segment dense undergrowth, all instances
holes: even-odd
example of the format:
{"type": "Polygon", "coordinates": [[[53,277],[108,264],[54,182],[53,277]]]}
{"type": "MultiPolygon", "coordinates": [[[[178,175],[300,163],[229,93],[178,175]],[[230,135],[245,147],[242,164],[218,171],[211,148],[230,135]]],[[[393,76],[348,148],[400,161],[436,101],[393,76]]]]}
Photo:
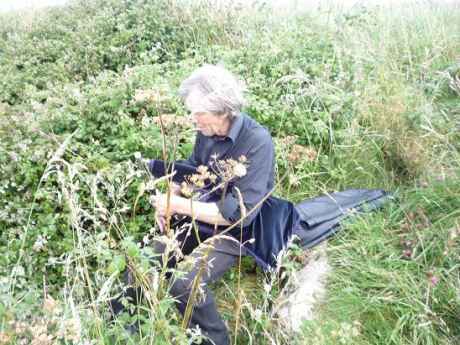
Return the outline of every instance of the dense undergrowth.
{"type": "MultiPolygon", "coordinates": [[[[134,316],[144,320],[141,334],[131,338],[124,330],[129,314],[110,323],[105,301],[120,290],[120,274],[128,264],[141,274],[149,271],[147,246],[141,248],[136,244],[155,235],[153,210],[147,197],[154,191],[140,157],[186,157],[194,140],[176,93],[180,81],[202,63],[221,63],[247,81],[248,93],[247,112],[270,130],[277,144],[278,195],[295,202],[328,191],[357,187],[384,188],[395,193],[397,199],[383,210],[355,221],[330,243],[328,251],[334,266],[326,301],[318,308],[318,319],[305,323],[302,333],[291,336],[271,312],[279,292],[277,278],[253,272],[250,261],[242,266],[241,289],[237,289],[239,270],[232,271],[215,288],[237,344],[455,344],[460,342],[460,247],[460,184],[458,179],[460,135],[460,14],[457,8],[415,5],[390,10],[355,8],[350,12],[318,11],[286,18],[274,15],[264,6],[243,7],[161,0],[96,0],[71,2],[69,6],[30,13],[2,14],[0,20],[0,265],[0,344],[186,344],[188,340],[162,274],[154,274],[143,284],[149,298],[134,316]],[[158,119],[164,113],[178,116],[161,130],[158,119]]],[[[295,269],[295,264],[286,262],[287,269],[295,269]]]]}

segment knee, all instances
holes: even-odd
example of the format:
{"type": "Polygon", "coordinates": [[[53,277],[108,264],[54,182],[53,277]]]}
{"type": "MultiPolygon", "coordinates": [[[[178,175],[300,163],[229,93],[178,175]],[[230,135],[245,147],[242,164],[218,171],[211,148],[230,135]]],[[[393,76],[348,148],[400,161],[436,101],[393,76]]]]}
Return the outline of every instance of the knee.
{"type": "Polygon", "coordinates": [[[182,300],[187,300],[190,293],[192,284],[193,282],[187,279],[183,278],[176,278],[172,284],[171,286],[170,293],[173,297],[179,300],[184,301],[182,300]]]}
{"type": "Polygon", "coordinates": [[[149,260],[151,265],[155,266],[161,269],[164,267],[164,263],[166,262],[166,266],[169,268],[175,267],[177,261],[174,253],[168,252],[166,246],[163,242],[157,241],[153,241],[151,247],[153,251],[153,255],[149,256],[149,260]]]}

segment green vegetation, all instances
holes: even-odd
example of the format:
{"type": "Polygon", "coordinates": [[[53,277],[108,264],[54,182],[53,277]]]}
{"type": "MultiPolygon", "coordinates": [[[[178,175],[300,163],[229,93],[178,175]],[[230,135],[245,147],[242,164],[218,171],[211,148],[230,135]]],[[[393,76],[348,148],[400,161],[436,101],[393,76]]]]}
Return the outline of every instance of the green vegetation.
{"type": "Polygon", "coordinates": [[[382,188],[395,192],[396,201],[381,211],[355,221],[329,243],[328,252],[333,265],[327,298],[318,309],[318,319],[305,323],[302,333],[292,337],[271,315],[271,307],[280,289],[279,278],[252,272],[250,261],[241,266],[241,289],[237,289],[239,269],[230,272],[222,283],[216,284],[223,311],[237,344],[460,344],[460,212],[460,11],[456,8],[415,5],[388,10],[356,8],[348,12],[316,11],[287,18],[274,15],[265,7],[210,6],[207,2],[156,0],[80,0],[64,8],[52,8],[35,13],[0,15],[0,298],[0,344],[187,344],[187,334],[181,327],[182,320],[169,296],[164,271],[148,274],[147,249],[136,246],[148,234],[154,237],[154,214],[148,198],[153,192],[144,166],[135,156],[180,158],[188,155],[194,140],[186,125],[158,126],[159,114],[187,115],[175,92],[181,80],[201,64],[220,62],[247,81],[249,100],[246,112],[270,129],[277,143],[279,185],[276,194],[295,202],[328,191],[355,187],[382,188]],[[107,314],[106,300],[120,291],[120,273],[128,264],[137,271],[148,298],[131,318],[128,314],[111,323],[107,314]],[[135,317],[144,320],[141,334],[130,338],[124,329],[135,317]]]}

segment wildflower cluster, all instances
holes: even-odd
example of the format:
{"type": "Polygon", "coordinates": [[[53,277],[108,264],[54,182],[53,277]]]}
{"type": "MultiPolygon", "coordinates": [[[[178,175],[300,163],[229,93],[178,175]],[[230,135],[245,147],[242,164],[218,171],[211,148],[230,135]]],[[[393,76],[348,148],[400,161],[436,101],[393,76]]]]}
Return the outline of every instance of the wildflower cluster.
{"type": "Polygon", "coordinates": [[[134,101],[140,103],[160,103],[164,100],[165,96],[163,91],[158,89],[152,89],[144,90],[140,89],[135,91],[135,94],[133,98],[134,101]]]}
{"type": "Polygon", "coordinates": [[[202,165],[197,168],[197,173],[189,176],[185,177],[185,181],[182,182],[181,187],[181,193],[186,197],[190,197],[197,196],[195,193],[200,190],[208,188],[216,183],[218,179],[217,175],[210,171],[208,167],[202,165]]]}
{"type": "Polygon", "coordinates": [[[317,158],[317,154],[316,150],[310,147],[306,147],[301,145],[295,144],[292,147],[290,152],[288,156],[288,160],[292,163],[294,163],[300,161],[313,161],[317,158]]]}
{"type": "Polygon", "coordinates": [[[155,125],[159,126],[163,125],[167,129],[171,128],[182,129],[188,129],[192,127],[192,125],[190,121],[184,116],[180,116],[173,114],[163,114],[152,118],[152,121],[155,125]]]}
{"type": "Polygon", "coordinates": [[[229,182],[235,178],[241,178],[247,174],[247,166],[248,162],[246,157],[243,155],[236,160],[233,159],[219,160],[218,161],[216,156],[212,157],[213,161],[211,164],[213,168],[219,177],[225,182],[229,182]]]}
{"type": "Polygon", "coordinates": [[[290,135],[278,140],[277,145],[282,152],[284,157],[287,157],[289,163],[308,162],[314,161],[318,155],[317,151],[312,147],[304,146],[296,143],[298,137],[295,135],[290,135]]]}
{"type": "Polygon", "coordinates": [[[8,322],[4,331],[0,333],[0,344],[8,344],[14,339],[16,344],[47,345],[55,344],[61,341],[75,343],[81,343],[82,337],[82,330],[80,318],[74,316],[68,317],[65,312],[63,307],[60,303],[50,296],[46,296],[42,304],[43,315],[27,321],[11,320],[8,322]]]}
{"type": "Polygon", "coordinates": [[[220,188],[224,188],[229,183],[237,178],[240,178],[246,175],[247,171],[247,158],[244,156],[239,157],[238,160],[233,159],[219,160],[214,156],[211,162],[210,167],[201,165],[197,169],[197,173],[186,177],[184,182],[182,182],[180,190],[183,196],[191,198],[197,198],[201,196],[203,192],[213,191],[220,188]]]}

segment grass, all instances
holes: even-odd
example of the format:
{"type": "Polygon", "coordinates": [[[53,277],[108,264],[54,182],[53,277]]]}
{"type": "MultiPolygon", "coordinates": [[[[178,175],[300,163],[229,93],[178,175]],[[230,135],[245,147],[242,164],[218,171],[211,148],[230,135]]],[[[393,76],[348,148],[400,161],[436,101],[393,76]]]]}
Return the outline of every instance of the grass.
{"type": "MultiPolygon", "coordinates": [[[[248,113],[269,128],[277,144],[277,177],[287,176],[277,187],[276,194],[295,202],[329,191],[350,188],[383,188],[395,193],[396,199],[382,210],[355,220],[327,244],[332,268],[326,300],[317,307],[317,319],[305,322],[302,332],[292,336],[276,320],[272,308],[282,285],[279,277],[257,272],[249,259],[212,286],[236,344],[457,344],[460,340],[460,255],[458,239],[460,232],[459,146],[460,96],[457,82],[460,77],[460,18],[456,8],[423,4],[385,8],[355,8],[345,12],[321,9],[288,18],[271,14],[267,9],[255,5],[245,9],[230,6],[224,10],[200,3],[95,0],[88,3],[75,0],[68,9],[42,10],[37,14],[2,15],[0,22],[0,196],[0,294],[0,344],[98,343],[187,344],[187,337],[168,291],[169,283],[148,266],[149,249],[136,246],[146,235],[155,236],[153,212],[147,197],[154,192],[143,167],[133,157],[161,157],[166,150],[179,158],[188,156],[193,140],[185,125],[160,127],[154,124],[159,114],[185,115],[175,92],[180,81],[203,62],[221,62],[246,79],[249,91],[248,113]],[[148,298],[134,316],[144,321],[142,336],[130,338],[122,328],[133,320],[126,314],[113,324],[108,321],[106,301],[121,290],[120,272],[129,265],[135,269],[148,298]],[[311,156],[292,159],[294,145],[301,145],[311,156]],[[138,99],[142,93],[158,95],[152,102],[138,99]]],[[[286,262],[286,272],[296,268],[296,262],[286,262]]]]}
{"type": "MultiPolygon", "coordinates": [[[[330,281],[330,298],[320,322],[328,324],[353,320],[359,322],[360,332],[355,343],[388,344],[454,344],[458,333],[458,290],[453,283],[458,275],[458,253],[446,244],[453,232],[458,232],[458,203],[452,203],[449,194],[458,195],[458,186],[453,182],[423,191],[409,191],[406,196],[412,205],[390,205],[385,211],[354,223],[342,235],[336,238],[330,252],[334,266],[338,268],[330,281]],[[404,244],[410,241],[410,256],[404,256],[404,244]],[[417,208],[417,216],[413,217],[414,208],[417,208]],[[441,305],[452,306],[444,309],[441,305]],[[431,220],[429,224],[425,223],[427,219],[431,220]]],[[[316,322],[309,327],[316,327],[316,322]]]]}

